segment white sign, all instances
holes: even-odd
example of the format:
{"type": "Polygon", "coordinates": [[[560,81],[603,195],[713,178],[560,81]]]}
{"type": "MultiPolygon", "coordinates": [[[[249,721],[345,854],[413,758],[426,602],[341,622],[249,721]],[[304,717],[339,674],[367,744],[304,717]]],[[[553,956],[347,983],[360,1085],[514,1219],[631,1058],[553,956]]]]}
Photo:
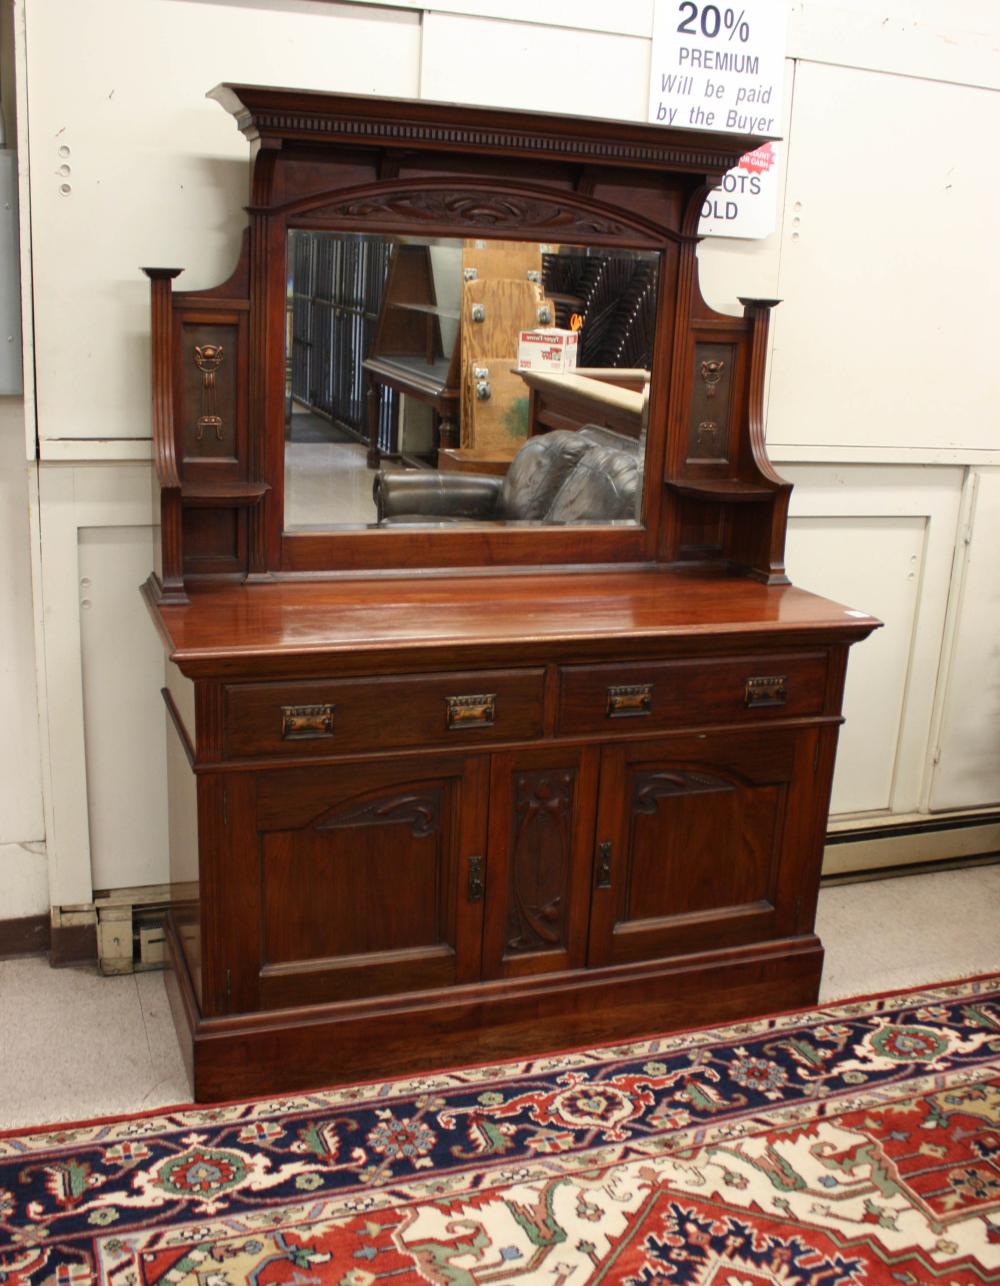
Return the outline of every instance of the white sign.
{"type": "MultiPolygon", "coordinates": [[[[776,135],[781,121],[788,0],[739,0],[731,4],[704,4],[689,0],[655,0],[648,120],[667,126],[749,134],[776,135]]],[[[772,143],[744,157],[706,201],[700,231],[707,235],[762,237],[774,230],[777,193],[777,150],[772,143]]]]}
{"type": "Polygon", "coordinates": [[[710,193],[703,204],[698,233],[704,236],[720,236],[751,239],[766,237],[775,230],[779,185],[779,151],[782,144],[769,142],[741,158],[739,164],[725,174],[721,186],[710,193]]]}

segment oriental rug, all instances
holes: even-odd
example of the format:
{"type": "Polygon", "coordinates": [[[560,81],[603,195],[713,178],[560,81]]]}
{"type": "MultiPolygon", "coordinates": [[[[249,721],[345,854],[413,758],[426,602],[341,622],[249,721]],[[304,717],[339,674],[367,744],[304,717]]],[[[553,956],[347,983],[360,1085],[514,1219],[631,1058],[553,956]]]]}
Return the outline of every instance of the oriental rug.
{"type": "Polygon", "coordinates": [[[312,1283],[346,1286],[499,1283],[676,1283],[688,1286],[832,1286],[836,1283],[947,1286],[1000,1281],[1000,977],[943,984],[715,1028],[487,1066],[210,1108],[171,1109],[140,1117],[10,1134],[0,1138],[0,1284],[229,1286],[312,1283]]]}

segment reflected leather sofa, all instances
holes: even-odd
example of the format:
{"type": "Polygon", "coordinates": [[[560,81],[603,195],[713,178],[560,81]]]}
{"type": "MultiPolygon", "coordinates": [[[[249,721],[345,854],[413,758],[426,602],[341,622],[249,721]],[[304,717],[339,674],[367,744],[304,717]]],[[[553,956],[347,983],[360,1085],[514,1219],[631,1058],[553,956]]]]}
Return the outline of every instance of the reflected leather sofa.
{"type": "Polygon", "coordinates": [[[379,526],[413,523],[448,523],[462,521],[543,522],[547,523],[604,522],[637,518],[641,501],[643,461],[639,442],[598,426],[589,425],[575,431],[557,430],[530,438],[516,454],[505,476],[417,470],[381,470],[375,477],[374,490],[379,526]]]}

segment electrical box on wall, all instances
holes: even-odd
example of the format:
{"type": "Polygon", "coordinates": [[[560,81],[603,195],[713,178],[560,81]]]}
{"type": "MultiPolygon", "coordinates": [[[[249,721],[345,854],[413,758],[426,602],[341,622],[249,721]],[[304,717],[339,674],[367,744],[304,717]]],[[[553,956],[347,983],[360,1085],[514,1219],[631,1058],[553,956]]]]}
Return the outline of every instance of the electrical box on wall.
{"type": "Polygon", "coordinates": [[[20,395],[23,391],[20,273],[17,203],[17,153],[10,149],[0,149],[0,395],[20,395]]]}

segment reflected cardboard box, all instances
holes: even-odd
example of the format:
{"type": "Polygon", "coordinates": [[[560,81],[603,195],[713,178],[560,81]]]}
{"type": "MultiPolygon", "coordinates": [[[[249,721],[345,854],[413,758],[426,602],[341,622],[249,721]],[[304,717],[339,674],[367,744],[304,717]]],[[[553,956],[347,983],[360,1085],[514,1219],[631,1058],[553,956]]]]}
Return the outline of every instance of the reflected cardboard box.
{"type": "Polygon", "coordinates": [[[578,335],[575,331],[551,328],[520,332],[518,350],[518,370],[531,371],[541,371],[558,374],[573,370],[577,367],[578,335]]]}

